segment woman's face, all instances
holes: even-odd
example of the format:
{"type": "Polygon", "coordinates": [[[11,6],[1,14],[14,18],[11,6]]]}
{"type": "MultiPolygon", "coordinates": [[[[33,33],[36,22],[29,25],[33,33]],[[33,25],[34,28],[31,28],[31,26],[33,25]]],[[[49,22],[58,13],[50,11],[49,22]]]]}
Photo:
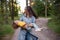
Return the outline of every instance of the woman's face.
{"type": "Polygon", "coordinates": [[[25,13],[27,17],[28,16],[30,15],[27,9],[25,9],[25,13]]]}

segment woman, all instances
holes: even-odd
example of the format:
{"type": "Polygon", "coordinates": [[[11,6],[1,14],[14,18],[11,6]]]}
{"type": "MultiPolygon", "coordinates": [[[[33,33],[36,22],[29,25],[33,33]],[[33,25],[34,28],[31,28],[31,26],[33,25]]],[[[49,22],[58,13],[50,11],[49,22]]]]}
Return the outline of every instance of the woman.
{"type": "MultiPolygon", "coordinates": [[[[25,10],[25,12],[23,16],[21,18],[20,16],[20,21],[22,21],[26,22],[27,26],[25,28],[21,28],[20,31],[18,40],[25,40],[27,31],[31,33],[31,30],[33,25],[30,23],[35,23],[35,18],[37,18],[37,17],[30,6],[27,6],[25,10]]],[[[28,40],[31,40],[30,36],[29,38],[28,36],[28,40]]]]}

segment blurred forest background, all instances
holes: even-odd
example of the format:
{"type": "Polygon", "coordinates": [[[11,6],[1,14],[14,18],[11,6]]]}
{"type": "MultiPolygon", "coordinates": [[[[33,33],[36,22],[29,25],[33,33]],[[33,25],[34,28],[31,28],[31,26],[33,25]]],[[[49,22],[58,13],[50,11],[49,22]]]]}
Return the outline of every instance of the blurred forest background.
{"type": "MultiPolygon", "coordinates": [[[[47,1],[47,18],[51,18],[48,23],[48,27],[55,32],[55,33],[60,34],[60,0],[49,0],[49,1],[45,0],[33,0],[32,2],[35,4],[31,6],[38,17],[42,17],[46,18],[45,11],[46,1],[47,1]]],[[[18,6],[18,2],[17,4],[16,0],[8,0],[10,1],[6,0],[0,0],[0,36],[3,36],[8,34],[8,35],[13,33],[14,32],[12,26],[12,22],[17,19],[19,19],[18,14],[19,9],[20,11],[20,6],[18,6]]]]}
{"type": "Polygon", "coordinates": [[[47,1],[47,17],[51,18],[51,20],[49,20],[48,25],[49,28],[51,28],[51,30],[55,31],[55,32],[60,34],[60,0],[48,0],[50,1],[44,0],[39,0],[41,1],[37,0],[34,1],[35,3],[32,7],[37,15],[40,17],[46,17],[45,14],[46,16],[45,10],[46,6],[45,8],[46,4],[45,2],[47,1]]]}

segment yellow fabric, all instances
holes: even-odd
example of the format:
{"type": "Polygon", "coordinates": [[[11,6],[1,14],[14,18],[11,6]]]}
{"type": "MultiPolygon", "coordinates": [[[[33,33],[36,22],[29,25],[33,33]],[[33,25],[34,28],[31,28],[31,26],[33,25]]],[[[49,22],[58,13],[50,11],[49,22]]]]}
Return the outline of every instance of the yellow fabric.
{"type": "Polygon", "coordinates": [[[23,27],[26,23],[22,21],[20,21],[18,22],[18,26],[19,26],[23,27]]]}

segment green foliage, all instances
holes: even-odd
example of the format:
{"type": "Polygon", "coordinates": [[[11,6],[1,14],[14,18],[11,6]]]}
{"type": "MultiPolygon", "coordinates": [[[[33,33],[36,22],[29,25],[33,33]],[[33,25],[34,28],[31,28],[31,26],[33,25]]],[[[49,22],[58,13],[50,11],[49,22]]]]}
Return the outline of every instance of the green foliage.
{"type": "Polygon", "coordinates": [[[9,35],[7,34],[12,34],[13,32],[12,26],[9,24],[2,24],[4,25],[0,25],[0,36],[9,35]]]}
{"type": "Polygon", "coordinates": [[[49,28],[53,30],[55,33],[60,34],[60,23],[55,22],[58,20],[51,19],[53,20],[49,20],[48,24],[49,28]]]}
{"type": "Polygon", "coordinates": [[[44,4],[39,0],[35,0],[35,4],[32,6],[34,11],[35,11],[38,16],[44,16],[44,4]]]}
{"type": "MultiPolygon", "coordinates": [[[[7,1],[7,0],[0,0],[0,36],[2,36],[2,35],[7,35],[7,34],[10,34],[13,33],[13,30],[11,24],[12,23],[12,20],[11,20],[11,13],[12,13],[11,9],[12,10],[12,5],[11,4],[12,4],[11,0],[7,1]]],[[[13,8],[15,9],[13,10],[14,16],[18,16],[18,11],[19,10],[17,6],[17,3],[16,2],[13,3],[13,8]],[[14,4],[16,4],[14,5],[14,4]],[[16,6],[15,5],[16,5],[16,6]]]]}
{"type": "Polygon", "coordinates": [[[55,7],[53,3],[51,3],[53,4],[48,7],[48,13],[49,15],[48,16],[52,17],[55,13],[55,7]]]}
{"type": "MultiPolygon", "coordinates": [[[[45,7],[46,5],[44,3],[47,1],[43,0],[41,1],[39,0],[35,0],[34,3],[33,7],[32,5],[33,9],[38,16],[45,16],[45,7]]],[[[54,0],[50,0],[50,2],[47,2],[47,10],[47,16],[53,16],[51,15],[55,13],[54,9],[55,11],[55,9],[53,1],[54,0]]]]}
{"type": "Polygon", "coordinates": [[[9,11],[10,11],[10,17],[12,14],[11,13],[13,13],[14,16],[18,16],[18,10],[20,10],[20,8],[18,9],[18,7],[17,7],[17,3],[16,0],[15,1],[13,1],[13,7],[12,7],[12,0],[9,1],[9,5],[8,6],[9,6],[9,11]],[[13,9],[12,9],[13,8],[13,9]]]}
{"type": "Polygon", "coordinates": [[[52,19],[49,21],[48,26],[54,31],[59,34],[60,34],[60,5],[56,5],[57,4],[60,4],[60,1],[59,0],[56,0],[55,5],[54,3],[55,7],[53,8],[55,8],[54,12],[56,12],[52,14],[52,19]],[[59,1],[59,3],[57,2],[59,1]]]}
{"type": "Polygon", "coordinates": [[[20,8],[18,9],[16,0],[15,3],[13,0],[13,11],[12,8],[12,0],[6,1],[8,0],[0,0],[0,24],[5,23],[9,24],[8,23],[8,19],[9,21],[8,17],[11,17],[13,15],[14,16],[18,16],[18,10],[20,10],[20,8]],[[13,14],[12,15],[12,13],[13,13],[13,14]]]}
{"type": "MultiPolygon", "coordinates": [[[[0,36],[9,35],[11,34],[12,35],[14,31],[12,25],[12,21],[10,17],[8,17],[9,22],[8,20],[9,23],[7,24],[4,23],[4,24],[0,22],[0,36]]],[[[14,20],[19,20],[20,17],[15,17],[14,20]]],[[[2,20],[1,19],[1,21],[2,21],[2,20]]]]}

